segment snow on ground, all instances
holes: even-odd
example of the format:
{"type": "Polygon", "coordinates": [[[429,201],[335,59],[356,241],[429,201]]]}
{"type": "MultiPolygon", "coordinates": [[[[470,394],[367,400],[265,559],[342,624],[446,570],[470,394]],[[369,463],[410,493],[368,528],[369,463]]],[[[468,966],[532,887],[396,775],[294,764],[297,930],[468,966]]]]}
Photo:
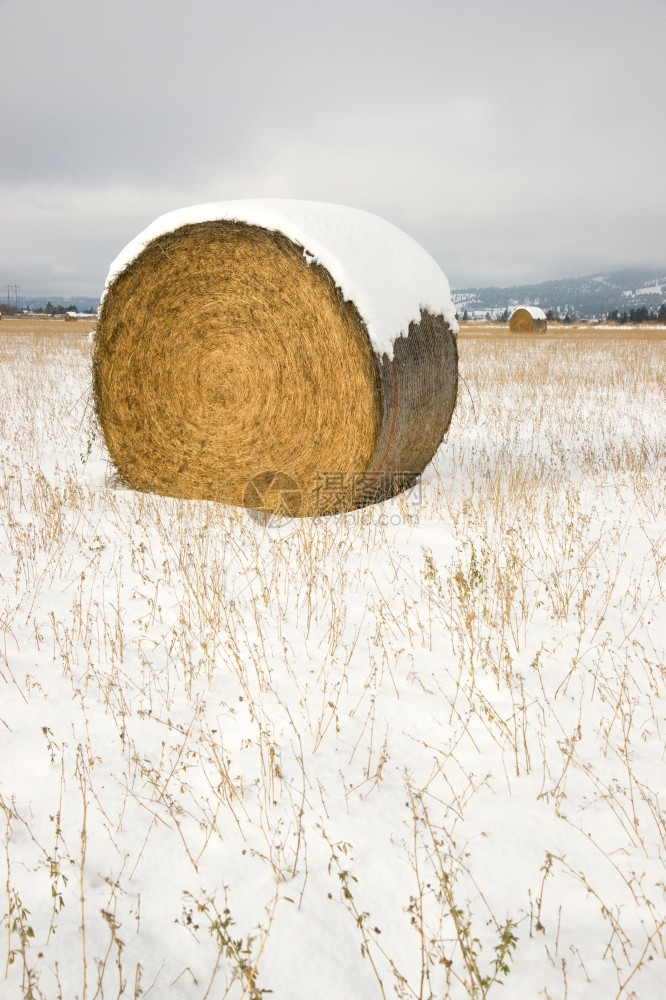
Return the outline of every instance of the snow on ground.
{"type": "Polygon", "coordinates": [[[403,497],[344,517],[288,522],[264,530],[243,510],[134,493],[113,484],[90,414],[89,342],[79,333],[52,335],[2,331],[0,342],[2,541],[0,560],[0,884],[0,977],[2,998],[273,997],[277,1000],[476,997],[653,999],[665,990],[664,787],[666,337],[488,337],[460,338],[461,390],[450,433],[419,487],[403,497]]]}

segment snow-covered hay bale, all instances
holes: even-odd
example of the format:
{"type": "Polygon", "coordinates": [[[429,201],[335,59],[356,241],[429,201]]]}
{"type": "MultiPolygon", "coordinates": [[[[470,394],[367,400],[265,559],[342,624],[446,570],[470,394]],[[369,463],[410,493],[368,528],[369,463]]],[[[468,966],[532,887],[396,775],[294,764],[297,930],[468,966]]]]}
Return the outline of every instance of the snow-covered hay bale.
{"type": "Polygon", "coordinates": [[[511,315],[509,327],[511,332],[522,333],[541,333],[545,332],[547,325],[547,319],[543,310],[534,306],[523,306],[517,308],[511,315]]]}
{"type": "Polygon", "coordinates": [[[161,217],[127,246],[111,267],[98,320],[93,365],[96,408],[109,452],[121,478],[132,488],[178,497],[212,500],[287,514],[309,515],[347,510],[390,497],[410,486],[432,458],[449,426],[457,391],[457,327],[448,282],[434,260],[406,234],[374,215],[340,206],[282,200],[258,200],[197,206],[161,217]]]}

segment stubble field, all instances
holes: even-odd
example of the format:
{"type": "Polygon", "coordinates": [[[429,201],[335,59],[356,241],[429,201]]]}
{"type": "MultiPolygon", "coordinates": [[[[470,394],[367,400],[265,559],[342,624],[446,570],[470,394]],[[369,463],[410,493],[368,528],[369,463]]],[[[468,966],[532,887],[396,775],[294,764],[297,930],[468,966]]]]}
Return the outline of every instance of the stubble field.
{"type": "Polygon", "coordinates": [[[666,641],[666,330],[559,328],[534,338],[476,325],[461,330],[459,400],[447,439],[417,490],[352,515],[261,526],[241,509],[134,493],[114,484],[92,416],[88,324],[23,320],[0,322],[0,993],[9,1000],[140,997],[351,1000],[510,997],[514,1000],[652,1000],[666,989],[664,770],[666,641]]]}

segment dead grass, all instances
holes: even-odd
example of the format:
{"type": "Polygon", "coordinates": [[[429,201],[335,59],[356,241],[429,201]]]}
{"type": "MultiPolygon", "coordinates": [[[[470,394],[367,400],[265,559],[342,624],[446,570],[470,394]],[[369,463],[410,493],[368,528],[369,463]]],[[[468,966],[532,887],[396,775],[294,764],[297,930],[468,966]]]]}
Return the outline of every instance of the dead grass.
{"type": "MultiPolygon", "coordinates": [[[[521,333],[521,339],[529,340],[531,336],[538,343],[553,339],[577,342],[584,340],[598,341],[608,343],[618,341],[636,342],[638,340],[647,340],[652,342],[663,343],[666,338],[666,327],[641,324],[637,326],[596,324],[564,324],[550,323],[545,332],[532,335],[521,333]]],[[[515,335],[511,334],[508,323],[477,321],[460,321],[459,339],[482,337],[505,337],[515,344],[515,335]]]]}
{"type": "Polygon", "coordinates": [[[236,507],[173,500],[118,489],[108,478],[89,396],[90,343],[82,324],[4,327],[0,322],[0,497],[6,515],[1,531],[0,731],[6,742],[0,812],[5,987],[9,997],[87,998],[152,995],[258,997],[265,988],[305,998],[336,974],[361,997],[485,997],[505,981],[512,995],[544,999],[655,996],[666,950],[663,901],[664,817],[654,762],[663,759],[666,676],[663,636],[666,584],[664,498],[666,494],[665,331],[558,329],[518,339],[493,328],[460,331],[460,396],[447,441],[422,486],[422,494],[341,518],[298,521],[264,531],[236,507]],[[339,955],[318,954],[314,969],[297,944],[312,916],[321,915],[339,955]],[[284,963],[298,968],[298,984],[284,988],[284,963]],[[159,941],[176,933],[179,947],[159,954],[159,941]],[[171,878],[153,860],[167,857],[171,878]]]}
{"type": "Polygon", "coordinates": [[[96,327],[96,319],[89,317],[81,317],[76,321],[77,326],[72,328],[72,324],[65,321],[63,317],[56,318],[45,315],[31,315],[18,318],[2,317],[0,331],[6,335],[20,334],[26,336],[36,335],[41,336],[49,336],[58,335],[78,337],[83,335],[96,327]]]}

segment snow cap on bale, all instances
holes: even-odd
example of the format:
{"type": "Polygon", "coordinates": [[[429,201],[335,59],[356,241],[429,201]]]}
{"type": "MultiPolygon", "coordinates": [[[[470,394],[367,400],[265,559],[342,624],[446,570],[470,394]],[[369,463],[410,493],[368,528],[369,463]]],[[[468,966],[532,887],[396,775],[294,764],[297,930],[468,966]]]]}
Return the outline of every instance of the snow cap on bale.
{"type": "Polygon", "coordinates": [[[541,308],[534,306],[522,306],[515,309],[511,316],[509,326],[511,332],[530,333],[535,332],[544,333],[547,326],[547,320],[545,312],[541,308]]]}
{"type": "Polygon", "coordinates": [[[162,216],[129,244],[113,262],[105,288],[95,341],[94,388],[97,411],[109,451],[121,477],[133,488],[179,497],[215,500],[279,513],[307,515],[345,511],[392,496],[411,485],[433,456],[450,423],[457,390],[456,320],[447,280],[436,262],[408,235],[375,215],[342,206],[286,200],[249,200],[198,205],[162,216]]]}

